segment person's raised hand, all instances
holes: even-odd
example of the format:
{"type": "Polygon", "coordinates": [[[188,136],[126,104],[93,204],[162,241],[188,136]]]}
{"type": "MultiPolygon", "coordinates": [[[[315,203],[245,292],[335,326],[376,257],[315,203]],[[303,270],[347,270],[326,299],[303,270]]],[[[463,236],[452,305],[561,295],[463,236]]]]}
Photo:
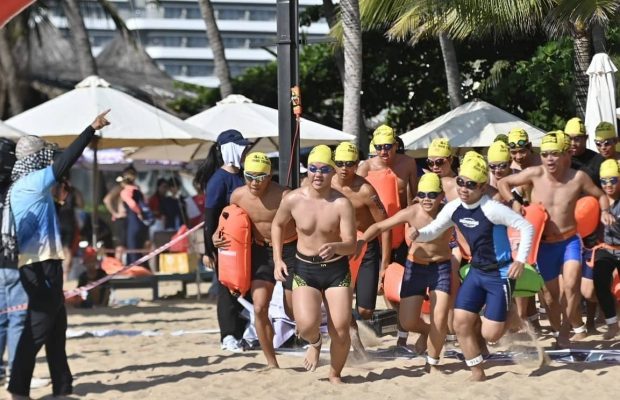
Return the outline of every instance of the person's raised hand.
{"type": "Polygon", "coordinates": [[[106,118],[106,116],[110,111],[112,109],[108,109],[97,116],[91,125],[92,128],[96,130],[100,130],[106,126],[110,125],[110,123],[106,118]]]}

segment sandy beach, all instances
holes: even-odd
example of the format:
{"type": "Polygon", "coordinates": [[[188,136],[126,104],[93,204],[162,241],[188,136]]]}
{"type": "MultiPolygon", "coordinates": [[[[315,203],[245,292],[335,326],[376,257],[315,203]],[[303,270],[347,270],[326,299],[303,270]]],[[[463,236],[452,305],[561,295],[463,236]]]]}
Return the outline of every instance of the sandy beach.
{"type": "MultiPolygon", "coordinates": [[[[79,330],[93,331],[111,329],[127,331],[150,331],[154,336],[121,336],[69,338],[67,342],[68,359],[74,376],[75,398],[86,399],[288,399],[409,399],[414,398],[439,399],[519,399],[530,400],[534,398],[570,399],[581,398],[612,399],[618,397],[620,365],[601,362],[564,364],[557,361],[538,369],[529,363],[486,362],[488,382],[473,384],[466,382],[469,374],[463,363],[455,359],[443,359],[445,374],[424,374],[422,357],[410,359],[373,359],[363,362],[349,361],[343,372],[346,385],[334,386],[326,382],[328,354],[323,353],[321,366],[312,374],[302,369],[302,353],[279,352],[280,370],[263,371],[264,358],[260,350],[233,354],[220,351],[215,305],[192,297],[196,289],[189,285],[190,298],[153,301],[143,300],[137,305],[117,308],[69,309],[69,330],[74,333],[79,330]],[[181,337],[172,334],[181,330],[189,332],[181,337]]],[[[620,338],[603,343],[601,334],[589,337],[574,348],[620,350],[620,338]]],[[[386,349],[395,343],[395,338],[389,336],[381,338],[371,337],[368,330],[363,330],[365,342],[375,345],[369,350],[386,349]]],[[[49,377],[43,350],[38,356],[35,377],[49,377]]],[[[125,290],[117,293],[120,298],[140,297],[150,299],[149,291],[125,290]]],[[[51,386],[31,392],[33,398],[49,398],[51,386]]],[[[162,295],[175,293],[178,288],[173,283],[162,285],[162,295]]],[[[541,344],[549,348],[551,341],[547,337],[541,344]]],[[[411,335],[408,343],[414,344],[415,335],[411,335]]]]}

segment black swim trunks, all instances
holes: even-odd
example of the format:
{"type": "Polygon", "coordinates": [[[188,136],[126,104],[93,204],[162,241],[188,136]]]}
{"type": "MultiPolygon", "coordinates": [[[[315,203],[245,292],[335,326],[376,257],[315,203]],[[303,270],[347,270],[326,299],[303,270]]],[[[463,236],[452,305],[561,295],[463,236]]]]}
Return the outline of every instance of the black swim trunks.
{"type": "Polygon", "coordinates": [[[305,256],[297,252],[296,257],[296,262],[293,281],[293,290],[296,288],[306,286],[312,287],[322,292],[329,288],[338,287],[351,287],[351,276],[349,266],[348,257],[341,257],[333,261],[321,261],[319,256],[305,256]]]}
{"type": "Polygon", "coordinates": [[[409,247],[406,242],[407,241],[403,241],[400,246],[392,251],[391,261],[399,264],[403,266],[406,264],[409,247]]]}
{"type": "MultiPolygon", "coordinates": [[[[261,245],[253,242],[251,253],[251,266],[251,280],[261,280],[273,283],[275,284],[273,256],[273,248],[268,244],[261,245]]],[[[286,282],[283,282],[283,287],[290,290],[292,283],[294,266],[296,262],[295,255],[297,242],[294,241],[283,245],[282,256],[284,261],[288,268],[288,276],[286,282]]]]}
{"type": "Polygon", "coordinates": [[[362,259],[357,277],[356,288],[356,298],[357,306],[369,310],[374,310],[376,305],[377,292],[378,286],[381,255],[379,240],[375,239],[367,244],[366,251],[362,259]]]}

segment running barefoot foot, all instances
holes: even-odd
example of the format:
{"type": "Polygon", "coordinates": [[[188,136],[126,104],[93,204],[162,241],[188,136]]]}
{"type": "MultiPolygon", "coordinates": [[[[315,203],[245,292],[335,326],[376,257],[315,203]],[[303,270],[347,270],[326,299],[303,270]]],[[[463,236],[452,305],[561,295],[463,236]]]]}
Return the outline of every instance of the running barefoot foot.
{"type": "Polygon", "coordinates": [[[277,369],[279,369],[279,365],[277,363],[275,364],[269,364],[266,366],[258,370],[258,372],[264,373],[262,372],[268,372],[277,369]]]}
{"type": "Polygon", "coordinates": [[[427,363],[426,363],[424,367],[424,369],[425,373],[430,374],[436,375],[437,374],[443,374],[442,370],[440,369],[438,365],[431,365],[427,363]]]}
{"type": "Polygon", "coordinates": [[[428,335],[422,334],[420,334],[414,346],[415,350],[418,355],[421,355],[425,353],[427,348],[428,335]]]}
{"type": "Polygon", "coordinates": [[[604,340],[608,340],[612,339],[617,336],[620,331],[620,326],[617,324],[619,323],[616,323],[608,325],[608,331],[603,334],[603,338],[604,340]]]}
{"type": "Polygon", "coordinates": [[[342,380],[340,376],[335,376],[337,375],[331,376],[331,374],[328,378],[330,383],[333,384],[343,384],[342,380]]]}
{"type": "Polygon", "coordinates": [[[570,341],[580,341],[585,339],[588,335],[587,330],[585,332],[581,332],[575,333],[570,337],[570,341]]]}
{"type": "Polygon", "coordinates": [[[403,338],[399,337],[397,340],[396,346],[401,347],[406,347],[407,345],[407,337],[403,338]]]}
{"type": "Polygon", "coordinates": [[[486,380],[486,376],[483,369],[479,367],[472,367],[471,370],[472,373],[469,379],[471,381],[477,382],[481,382],[486,380]]]}
{"type": "Polygon", "coordinates": [[[307,371],[315,371],[318,365],[320,354],[321,347],[322,343],[322,337],[320,336],[317,342],[309,344],[307,350],[304,360],[304,366],[307,371]]]}
{"type": "Polygon", "coordinates": [[[570,341],[568,338],[564,337],[557,337],[554,346],[554,348],[557,350],[567,349],[570,348],[570,341]]]}
{"type": "Polygon", "coordinates": [[[596,328],[595,322],[593,320],[592,322],[588,322],[586,325],[586,331],[588,335],[595,335],[600,333],[596,328]]]}

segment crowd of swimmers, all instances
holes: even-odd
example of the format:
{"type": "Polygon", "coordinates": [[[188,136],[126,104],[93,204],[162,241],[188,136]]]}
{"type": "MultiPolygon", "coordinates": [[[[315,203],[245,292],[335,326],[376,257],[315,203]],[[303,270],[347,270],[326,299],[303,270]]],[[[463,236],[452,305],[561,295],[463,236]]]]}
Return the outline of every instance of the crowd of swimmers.
{"type": "MultiPolygon", "coordinates": [[[[620,204],[620,168],[615,150],[616,134],[613,124],[601,123],[594,133],[599,154],[585,148],[587,137],[583,122],[573,117],[563,130],[550,132],[543,136],[539,152],[535,151],[525,130],[515,129],[497,138],[484,155],[470,150],[458,161],[448,139],[435,138],[428,149],[426,170],[418,172],[415,160],[399,151],[398,138],[393,129],[383,124],[374,133],[368,160],[360,160],[357,146],[344,141],[333,150],[323,144],[313,148],[308,157],[308,175],[299,188],[292,190],[272,181],[271,161],[264,153],[252,152],[241,162],[247,143],[240,133],[225,132],[217,147],[229,156],[221,158],[218,211],[229,202],[245,209],[252,223],[252,297],[256,319],[256,330],[269,367],[278,367],[268,309],[276,281],[283,282],[286,313],[295,321],[297,334],[308,343],[304,364],[307,370],[316,370],[323,341],[321,333],[322,310],[326,310],[330,349],[329,381],[338,383],[351,348],[363,350],[352,311],[363,320],[373,317],[377,295],[382,293],[385,270],[393,260],[405,266],[398,305],[398,345],[406,344],[409,331],[421,334],[415,346],[417,353],[426,353],[426,371],[440,371],[441,352],[447,337],[455,335],[474,380],[485,380],[483,365],[487,342],[497,342],[509,329],[540,328],[534,295],[512,299],[515,283],[528,267],[545,281],[538,300],[545,306],[556,348],[564,348],[596,331],[594,320],[598,301],[607,326],[603,339],[613,339],[619,332],[615,299],[610,289],[615,268],[620,268],[620,204]],[[587,238],[578,237],[575,206],[582,196],[595,197],[600,209],[599,229],[587,238]],[[523,216],[524,206],[541,204],[548,218],[538,240],[532,224],[523,216]],[[400,208],[387,207],[381,199],[384,190],[393,190],[400,208]],[[426,321],[420,316],[424,298],[430,298],[430,319],[426,321]],[[363,257],[356,278],[351,276],[350,259],[363,257]],[[514,252],[506,231],[516,230],[519,248],[514,252]],[[592,306],[585,324],[581,312],[582,297],[592,306]],[[540,248],[533,266],[526,265],[532,248],[540,248]],[[458,269],[466,262],[470,267],[462,282],[458,269]],[[221,185],[222,178],[240,177],[235,184],[221,185]],[[394,178],[395,187],[385,183],[394,178]],[[594,266],[585,265],[592,258],[594,266]]],[[[236,351],[240,328],[229,320],[235,306],[226,289],[218,303],[218,320],[229,328],[222,332],[222,348],[236,351]]],[[[217,208],[209,218],[210,181],[207,186],[206,264],[216,266],[216,250],[230,245],[226,236],[216,233],[217,208]]]]}

